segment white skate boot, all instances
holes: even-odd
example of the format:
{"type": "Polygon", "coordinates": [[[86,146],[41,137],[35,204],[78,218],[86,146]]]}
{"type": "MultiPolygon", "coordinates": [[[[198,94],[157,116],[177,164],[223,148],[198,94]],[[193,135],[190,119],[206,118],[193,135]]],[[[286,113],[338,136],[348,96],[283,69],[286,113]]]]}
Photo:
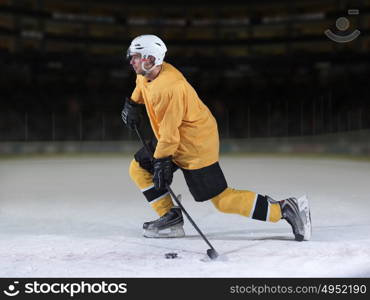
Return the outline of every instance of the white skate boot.
{"type": "Polygon", "coordinates": [[[297,241],[310,240],[312,231],[311,222],[311,218],[309,204],[306,195],[305,195],[297,199],[295,198],[290,198],[279,201],[281,208],[283,219],[285,219],[292,227],[293,232],[297,241]]]}

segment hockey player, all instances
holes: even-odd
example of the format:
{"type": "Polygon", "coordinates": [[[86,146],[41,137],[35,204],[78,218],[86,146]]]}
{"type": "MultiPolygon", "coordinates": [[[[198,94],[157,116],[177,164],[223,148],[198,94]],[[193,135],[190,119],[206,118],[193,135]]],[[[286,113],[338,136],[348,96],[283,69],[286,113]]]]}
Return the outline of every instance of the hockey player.
{"type": "Polygon", "coordinates": [[[189,189],[195,200],[201,202],[210,200],[217,209],[224,213],[232,213],[262,221],[275,222],[284,219],[291,225],[296,241],[309,240],[311,236],[311,226],[309,205],[306,196],[298,198],[289,198],[279,201],[274,200],[269,196],[246,190],[237,190],[229,187],[219,164],[219,139],[216,121],[211,112],[198,96],[196,92],[180,72],[172,65],[163,61],[167,50],[166,46],[162,40],[154,35],[141,35],[134,39],[128,49],[127,54],[131,65],[137,75],[135,88],[130,98],[126,98],[121,118],[129,129],[134,129],[140,122],[142,112],[145,108],[156,139],[150,142],[150,146],[154,154],[149,153],[143,148],[136,153],[129,167],[129,174],[144,195],[151,206],[159,214],[159,219],[143,224],[144,237],[181,237],[185,235],[183,228],[184,223],[181,209],[175,206],[165,186],[171,184],[173,177],[173,172],[180,168],[184,176],[189,189]]]}

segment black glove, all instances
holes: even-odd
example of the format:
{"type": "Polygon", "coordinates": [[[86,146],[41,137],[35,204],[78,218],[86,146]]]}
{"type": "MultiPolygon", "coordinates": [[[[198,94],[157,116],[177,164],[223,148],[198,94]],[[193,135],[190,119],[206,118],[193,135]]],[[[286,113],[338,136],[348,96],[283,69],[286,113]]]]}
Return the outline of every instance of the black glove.
{"type": "Polygon", "coordinates": [[[173,177],[172,166],[172,156],[167,157],[158,159],[154,159],[154,165],[153,163],[154,171],[153,181],[154,183],[155,189],[159,190],[160,189],[165,189],[168,184],[169,186],[172,182],[173,177]]]}
{"type": "Polygon", "coordinates": [[[143,104],[139,104],[126,97],[126,99],[123,110],[122,109],[121,115],[122,119],[125,124],[129,129],[134,130],[135,126],[139,126],[141,119],[143,109],[144,105],[143,104]]]}

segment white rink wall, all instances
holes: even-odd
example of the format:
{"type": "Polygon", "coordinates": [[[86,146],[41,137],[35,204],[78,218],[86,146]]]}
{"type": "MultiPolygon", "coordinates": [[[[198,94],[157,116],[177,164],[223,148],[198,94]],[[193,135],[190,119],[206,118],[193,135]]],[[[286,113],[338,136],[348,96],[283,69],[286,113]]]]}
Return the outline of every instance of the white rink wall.
{"type": "MultiPolygon", "coordinates": [[[[260,138],[240,139],[221,139],[220,148],[221,153],[290,153],[327,154],[363,156],[370,156],[370,130],[336,133],[317,136],[285,137],[260,138]]],[[[126,153],[131,154],[141,146],[139,142],[134,140],[123,140],[121,141],[50,141],[36,142],[26,141],[0,142],[0,154],[12,155],[13,154],[44,154],[87,153],[126,153]]]]}

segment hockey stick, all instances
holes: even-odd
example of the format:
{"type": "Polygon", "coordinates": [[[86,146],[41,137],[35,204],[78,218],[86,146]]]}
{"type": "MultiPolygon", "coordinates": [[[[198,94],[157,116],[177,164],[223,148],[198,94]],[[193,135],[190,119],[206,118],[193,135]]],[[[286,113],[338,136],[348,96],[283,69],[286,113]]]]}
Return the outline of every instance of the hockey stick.
{"type": "MultiPolygon", "coordinates": [[[[187,218],[200,235],[210,248],[210,249],[207,250],[207,254],[209,258],[213,260],[217,258],[219,256],[217,252],[196,224],[192,219],[174,193],[169,185],[166,185],[166,189],[168,190],[172,197],[183,212],[186,216],[187,218]]],[[[144,146],[148,153],[153,154],[151,150],[147,144],[144,140],[141,133],[135,124],[135,130],[141,142],[144,146]]]]}

